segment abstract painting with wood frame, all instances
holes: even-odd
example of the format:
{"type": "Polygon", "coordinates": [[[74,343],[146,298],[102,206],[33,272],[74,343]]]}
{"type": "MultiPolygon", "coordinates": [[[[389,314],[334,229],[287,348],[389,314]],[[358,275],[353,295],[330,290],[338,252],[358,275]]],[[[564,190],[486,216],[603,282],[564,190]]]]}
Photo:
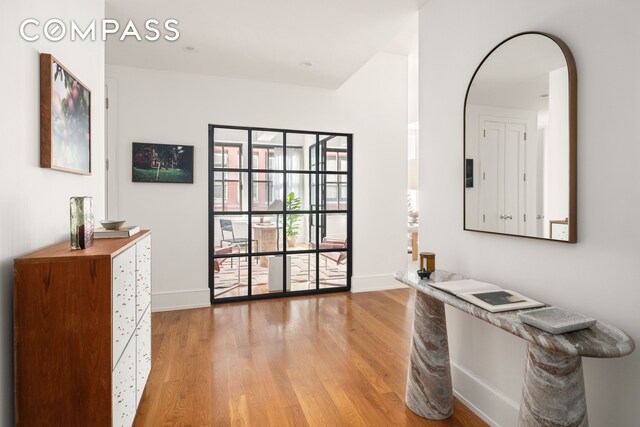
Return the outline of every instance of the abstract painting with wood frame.
{"type": "Polygon", "coordinates": [[[89,89],[57,60],[52,55],[44,53],[40,55],[40,119],[41,123],[40,148],[40,167],[87,175],[91,175],[91,93],[89,89]]]}

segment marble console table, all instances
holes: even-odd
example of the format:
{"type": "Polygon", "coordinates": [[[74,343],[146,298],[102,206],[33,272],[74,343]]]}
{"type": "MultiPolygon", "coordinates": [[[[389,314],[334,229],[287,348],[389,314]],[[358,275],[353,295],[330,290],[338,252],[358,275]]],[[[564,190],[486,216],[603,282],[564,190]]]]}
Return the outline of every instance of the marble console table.
{"type": "Polygon", "coordinates": [[[492,313],[429,285],[431,283],[465,279],[465,277],[437,269],[428,280],[421,280],[416,273],[396,273],[396,279],[416,289],[415,312],[406,395],[406,405],[415,413],[425,418],[437,420],[449,417],[453,412],[453,399],[444,304],[450,305],[528,341],[527,358],[518,425],[523,427],[538,426],[558,426],[587,427],[588,423],[581,357],[614,358],[630,354],[635,348],[634,341],[624,331],[598,321],[592,328],[559,335],[554,335],[522,323],[517,316],[517,311],[492,313]]]}

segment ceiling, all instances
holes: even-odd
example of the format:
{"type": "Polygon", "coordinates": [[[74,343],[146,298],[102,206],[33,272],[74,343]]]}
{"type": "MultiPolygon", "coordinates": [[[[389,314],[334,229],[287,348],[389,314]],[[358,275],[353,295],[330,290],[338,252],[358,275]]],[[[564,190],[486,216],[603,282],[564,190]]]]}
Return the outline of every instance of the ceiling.
{"type": "Polygon", "coordinates": [[[417,12],[428,0],[176,0],[107,0],[106,18],[117,19],[123,27],[130,18],[145,37],[144,22],[151,17],[161,22],[172,17],[179,21],[180,39],[174,42],[168,42],[162,39],[156,42],[138,41],[130,37],[123,42],[110,35],[106,46],[108,64],[232,77],[334,89],[339,87],[378,51],[407,54],[413,49],[417,39],[417,12]]]}

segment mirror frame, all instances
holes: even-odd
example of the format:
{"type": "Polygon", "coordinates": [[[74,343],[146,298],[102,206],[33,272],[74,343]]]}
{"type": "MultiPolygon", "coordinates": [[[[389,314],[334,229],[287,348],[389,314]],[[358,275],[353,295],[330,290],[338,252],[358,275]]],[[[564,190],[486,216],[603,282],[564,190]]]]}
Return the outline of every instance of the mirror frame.
{"type": "Polygon", "coordinates": [[[484,57],[472,75],[466,91],[463,109],[463,152],[462,167],[463,211],[463,230],[485,233],[565,243],[577,243],[577,237],[577,82],[577,70],[574,58],[569,48],[560,38],[547,33],[536,31],[529,31],[518,33],[509,37],[498,44],[484,57]],[[466,227],[466,193],[465,186],[466,170],[465,166],[466,158],[466,150],[467,104],[469,93],[475,77],[486,61],[495,51],[510,40],[524,35],[539,35],[549,38],[560,48],[565,58],[568,70],[569,112],[569,200],[568,225],[569,231],[568,240],[556,240],[549,238],[540,237],[471,229],[466,227]]]}

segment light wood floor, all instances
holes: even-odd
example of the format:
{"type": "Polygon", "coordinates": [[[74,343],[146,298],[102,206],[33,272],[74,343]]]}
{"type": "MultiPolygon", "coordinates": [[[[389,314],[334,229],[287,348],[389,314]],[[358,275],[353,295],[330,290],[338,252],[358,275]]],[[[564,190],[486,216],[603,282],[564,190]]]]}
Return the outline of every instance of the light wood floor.
{"type": "Polygon", "coordinates": [[[138,411],[135,426],[344,426],[487,426],[457,400],[454,416],[441,422],[423,420],[403,405],[413,312],[414,291],[407,289],[390,291],[291,298],[220,305],[210,308],[154,313],[152,320],[153,368],[138,411]]]}

